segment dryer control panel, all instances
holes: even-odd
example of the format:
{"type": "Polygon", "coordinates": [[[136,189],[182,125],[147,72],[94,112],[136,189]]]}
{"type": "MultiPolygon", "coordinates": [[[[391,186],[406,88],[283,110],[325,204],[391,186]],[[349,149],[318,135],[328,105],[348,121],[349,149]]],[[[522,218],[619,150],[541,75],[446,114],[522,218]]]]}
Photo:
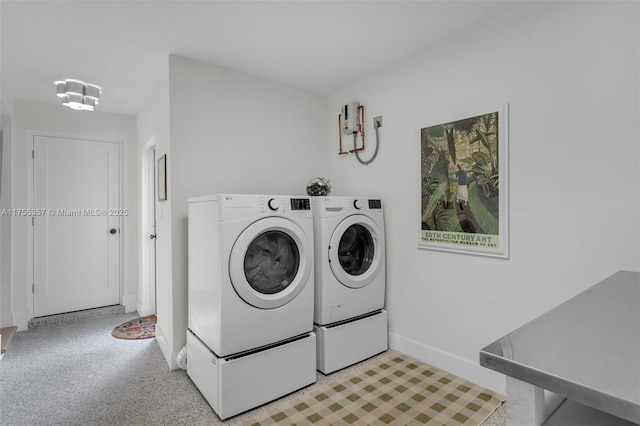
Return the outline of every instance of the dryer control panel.
{"type": "Polygon", "coordinates": [[[270,215],[285,216],[289,215],[298,218],[313,218],[311,200],[310,198],[275,195],[260,195],[257,207],[257,212],[262,215],[270,215]]]}
{"type": "Polygon", "coordinates": [[[369,201],[368,199],[369,209],[382,209],[382,205],[381,200],[377,199],[370,199],[369,201]]]}
{"type": "MultiPolygon", "coordinates": [[[[310,204],[310,200],[306,198],[290,198],[290,211],[305,210],[311,210],[310,204]]],[[[286,207],[285,200],[280,198],[272,198],[267,201],[267,207],[272,211],[284,210],[286,207]]]]}
{"type": "Polygon", "coordinates": [[[307,198],[291,198],[291,210],[309,210],[311,209],[310,204],[310,200],[307,198]]]}
{"type": "Polygon", "coordinates": [[[382,204],[380,199],[353,199],[352,205],[355,210],[360,210],[368,208],[368,210],[382,210],[382,204]]]}

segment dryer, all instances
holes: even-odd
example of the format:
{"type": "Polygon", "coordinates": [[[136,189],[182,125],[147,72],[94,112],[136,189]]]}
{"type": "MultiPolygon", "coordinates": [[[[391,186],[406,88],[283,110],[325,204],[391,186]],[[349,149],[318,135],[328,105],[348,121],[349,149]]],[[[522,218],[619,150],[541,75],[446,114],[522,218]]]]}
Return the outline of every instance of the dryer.
{"type": "Polygon", "coordinates": [[[187,373],[217,413],[223,419],[255,407],[315,382],[315,335],[313,331],[314,267],[313,218],[310,199],[305,197],[221,194],[188,199],[188,302],[187,373]]]}
{"type": "Polygon", "coordinates": [[[381,200],[358,197],[334,197],[313,198],[315,254],[315,285],[314,322],[318,340],[317,347],[318,370],[326,374],[367,358],[387,349],[387,315],[384,306],[386,284],[384,218],[381,200]]]}

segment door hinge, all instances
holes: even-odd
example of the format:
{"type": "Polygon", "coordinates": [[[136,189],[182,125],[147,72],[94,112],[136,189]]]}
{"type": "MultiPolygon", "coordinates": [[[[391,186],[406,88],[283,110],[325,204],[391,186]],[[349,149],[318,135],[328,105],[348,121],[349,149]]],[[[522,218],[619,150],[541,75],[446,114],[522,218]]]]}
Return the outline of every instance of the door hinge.
{"type": "Polygon", "coordinates": [[[32,159],[36,158],[35,157],[34,150],[32,150],[32,159]]]}
{"type": "Polygon", "coordinates": [[[35,216],[32,216],[32,226],[34,226],[35,216]]]}
{"type": "Polygon", "coordinates": [[[35,293],[35,285],[33,282],[32,287],[32,293],[35,293]]]}

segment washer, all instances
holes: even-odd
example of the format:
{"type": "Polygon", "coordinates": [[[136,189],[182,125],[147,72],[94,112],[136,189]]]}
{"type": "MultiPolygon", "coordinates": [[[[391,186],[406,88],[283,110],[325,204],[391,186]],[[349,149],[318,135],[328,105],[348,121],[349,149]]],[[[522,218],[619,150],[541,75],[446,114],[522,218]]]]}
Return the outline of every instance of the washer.
{"type": "Polygon", "coordinates": [[[221,418],[226,418],[274,399],[315,382],[315,335],[313,329],[314,269],[313,216],[309,197],[222,194],[188,199],[188,302],[187,373],[221,418]]]}
{"type": "Polygon", "coordinates": [[[309,198],[297,198],[282,196],[239,195],[215,195],[191,199],[188,206],[189,224],[189,328],[219,356],[226,356],[253,349],[311,331],[313,327],[313,301],[314,295],[313,276],[313,218],[309,198]]]}
{"type": "Polygon", "coordinates": [[[323,197],[312,199],[314,219],[315,259],[315,301],[314,322],[321,325],[326,325],[372,312],[383,308],[385,296],[385,253],[384,220],[381,200],[350,197],[323,197]]]}
{"type": "Polygon", "coordinates": [[[358,197],[321,197],[312,199],[314,222],[315,256],[315,288],[314,319],[317,336],[317,368],[326,374],[347,366],[384,351],[388,348],[387,327],[387,314],[384,309],[386,279],[385,274],[385,251],[384,218],[381,200],[358,197]]]}

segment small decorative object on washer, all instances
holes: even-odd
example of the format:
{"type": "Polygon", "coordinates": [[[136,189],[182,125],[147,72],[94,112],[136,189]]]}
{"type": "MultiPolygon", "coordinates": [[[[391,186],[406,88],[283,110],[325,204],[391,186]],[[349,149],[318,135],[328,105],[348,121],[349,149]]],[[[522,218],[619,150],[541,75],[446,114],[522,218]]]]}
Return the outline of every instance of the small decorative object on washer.
{"type": "Polygon", "coordinates": [[[310,196],[325,196],[329,195],[331,191],[331,187],[330,180],[323,177],[315,177],[308,182],[306,189],[307,194],[310,196]]]}

